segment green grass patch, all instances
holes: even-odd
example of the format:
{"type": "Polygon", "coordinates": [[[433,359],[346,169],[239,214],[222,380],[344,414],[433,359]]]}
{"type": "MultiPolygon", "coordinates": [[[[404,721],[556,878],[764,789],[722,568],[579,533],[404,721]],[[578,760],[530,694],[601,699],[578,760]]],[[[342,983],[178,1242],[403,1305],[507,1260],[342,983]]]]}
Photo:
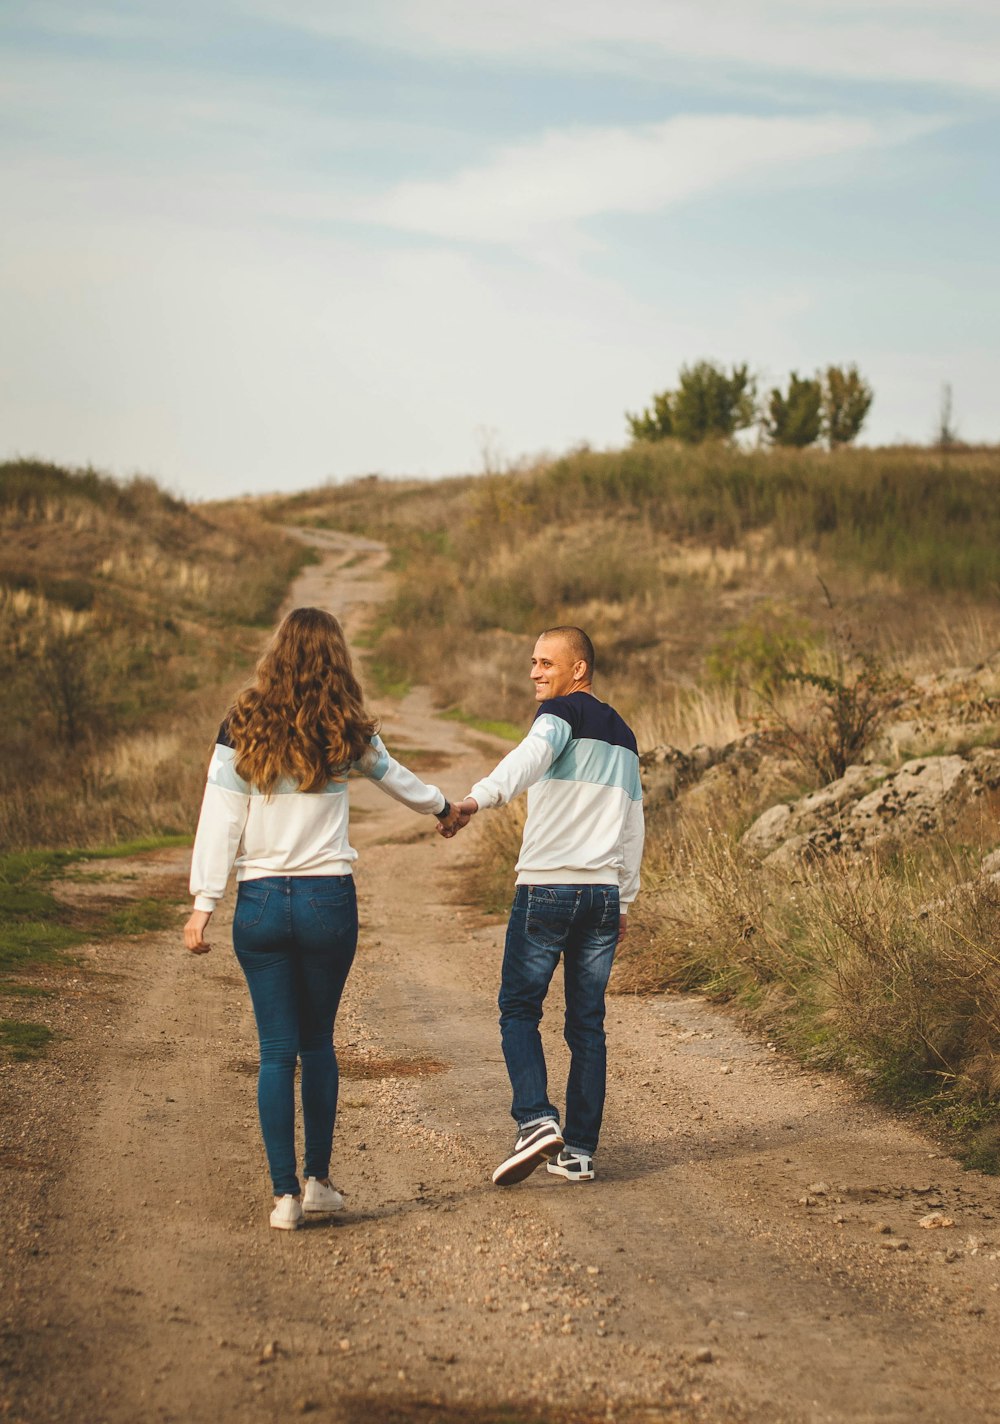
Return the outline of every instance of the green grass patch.
{"type": "Polygon", "coordinates": [[[43,1056],[47,1046],[54,1036],[53,1031],[41,1024],[11,1019],[0,1019],[0,1048],[16,1061],[28,1061],[43,1056]]]}
{"type": "Polygon", "coordinates": [[[967,1170],[977,1170],[989,1175],[1000,1176],[1000,1123],[994,1122],[975,1131],[972,1135],[961,1159],[963,1167],[967,1170]]]}
{"type": "Polygon", "coordinates": [[[151,899],[138,899],[112,911],[104,917],[101,928],[105,935],[136,935],[167,928],[176,923],[177,906],[151,899]]]}
{"type": "Polygon", "coordinates": [[[397,668],[376,658],[372,658],[366,663],[365,680],[374,690],[377,696],[401,700],[411,691],[412,681],[397,668]]]}
{"type": "Polygon", "coordinates": [[[446,720],[455,721],[467,726],[474,730],[515,743],[520,742],[525,734],[525,728],[509,721],[478,718],[465,712],[460,708],[453,708],[441,714],[446,720]]]}
{"type": "MultiPolygon", "coordinates": [[[[57,965],[65,962],[67,953],[85,940],[88,936],[72,926],[56,922],[16,921],[4,924],[0,932],[0,976],[21,972],[37,967],[57,965]]],[[[0,915],[3,915],[3,902],[0,896],[0,915]]]]}
{"type": "MultiPolygon", "coordinates": [[[[41,850],[14,852],[0,857],[0,980],[35,969],[65,964],[71,951],[85,941],[111,934],[137,934],[169,927],[174,921],[174,907],[168,903],[144,899],[128,902],[108,912],[87,912],[61,903],[51,892],[50,883],[80,863],[93,860],[114,860],[154,850],[189,844],[190,837],[173,835],[137,840],[95,850],[41,850]]],[[[5,991],[15,987],[5,983],[5,991]]]]}

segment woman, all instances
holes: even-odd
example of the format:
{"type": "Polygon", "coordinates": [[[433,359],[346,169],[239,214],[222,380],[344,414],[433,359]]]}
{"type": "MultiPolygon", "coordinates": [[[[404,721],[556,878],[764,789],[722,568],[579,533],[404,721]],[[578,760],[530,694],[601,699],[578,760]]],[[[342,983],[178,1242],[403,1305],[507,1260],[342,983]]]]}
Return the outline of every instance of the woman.
{"type": "Polygon", "coordinates": [[[335,1017],[356,947],[358,924],[352,866],[357,856],[348,839],[348,773],[358,771],[414,811],[434,815],[447,826],[452,818],[448,800],[389,756],[364,705],[341,627],[334,616],[317,608],[298,608],[282,621],[247,687],[237,697],[221,728],[210,767],[192,858],[193,911],[185,927],[185,946],[195,954],[209,951],[204,933],[236,861],[238,893],[233,925],[234,948],[250,989],[260,1043],[258,1109],[274,1192],[271,1227],[291,1230],[301,1225],[304,1213],[338,1211],[344,1204],[328,1177],[338,1090],[338,1070],[332,1041],[335,1017]],[[297,1176],[294,1131],[294,1077],[297,1058],[301,1064],[301,1095],[305,1132],[304,1195],[297,1176]]]}

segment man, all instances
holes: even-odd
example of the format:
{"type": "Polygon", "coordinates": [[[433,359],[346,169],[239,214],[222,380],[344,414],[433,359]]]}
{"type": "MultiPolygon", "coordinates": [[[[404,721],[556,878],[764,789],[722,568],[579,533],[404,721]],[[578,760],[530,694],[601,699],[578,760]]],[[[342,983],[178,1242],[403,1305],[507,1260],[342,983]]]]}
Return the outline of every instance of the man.
{"type": "Polygon", "coordinates": [[[518,1129],[514,1150],[493,1173],[494,1184],[510,1185],[523,1179],[545,1160],[549,1171],[571,1182],[591,1181],[603,1112],[606,1074],[605,993],[617,944],[625,934],[627,909],[637,893],[644,833],[637,747],[632,731],[614,709],[592,694],[594,651],[590,638],[577,627],[554,627],[539,635],[530,664],[538,708],[529,735],[454,808],[460,819],[440,831],[450,837],[478,810],[501,806],[528,789],[528,813],[516,874],[515,896],[507,932],[499,999],[502,1046],[513,1091],[512,1113],[518,1129]],[[548,1096],[546,1066],[539,1029],[543,1003],[560,955],[563,959],[566,1006],[565,1037],[571,1052],[564,1133],[548,1096]]]}

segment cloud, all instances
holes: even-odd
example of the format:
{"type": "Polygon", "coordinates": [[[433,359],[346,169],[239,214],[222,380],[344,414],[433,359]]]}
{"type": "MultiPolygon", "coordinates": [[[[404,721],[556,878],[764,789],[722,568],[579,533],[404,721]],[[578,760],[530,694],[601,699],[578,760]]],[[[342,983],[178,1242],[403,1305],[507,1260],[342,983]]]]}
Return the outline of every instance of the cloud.
{"type": "Polygon", "coordinates": [[[810,164],[819,159],[908,141],[941,126],[944,120],[906,117],[883,123],[835,115],[801,118],[734,115],[682,115],[660,123],[627,128],[580,127],[551,131],[532,142],[500,149],[491,161],[438,182],[407,182],[357,209],[358,216],[399,229],[453,239],[529,246],[554,228],[566,228],[604,213],[655,213],[719,189],[786,180],[792,173],[800,181],[810,181],[810,164]]]}
{"type": "Polygon", "coordinates": [[[443,55],[461,55],[596,72],[653,71],[668,61],[689,61],[843,79],[916,84],[997,93],[1000,89],[1000,11],[992,0],[757,0],[751,5],[742,0],[640,0],[504,0],[503,4],[470,4],[468,0],[369,0],[365,6],[334,6],[320,0],[240,0],[247,11],[318,33],[356,39],[376,46],[443,55]]]}

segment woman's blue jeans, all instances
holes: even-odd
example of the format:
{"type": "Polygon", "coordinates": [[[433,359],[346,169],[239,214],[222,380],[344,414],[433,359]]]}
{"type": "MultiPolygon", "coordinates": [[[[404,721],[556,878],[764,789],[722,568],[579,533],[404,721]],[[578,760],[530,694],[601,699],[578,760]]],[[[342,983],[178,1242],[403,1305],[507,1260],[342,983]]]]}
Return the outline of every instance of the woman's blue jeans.
{"type": "Polygon", "coordinates": [[[563,957],[566,1010],[564,1036],[572,1054],[567,1084],[564,1135],[566,1146],[591,1155],[596,1149],[603,1115],[606,1082],[605,993],[619,936],[619,888],[608,885],[517,886],[507,931],[499,1000],[502,1046],[513,1091],[512,1114],[520,1128],[550,1117],[559,1121],[558,1111],[548,1100],[546,1067],[539,1027],[543,1002],[559,958],[563,957]]]}
{"type": "Polygon", "coordinates": [[[297,1060],[301,1061],[301,1093],[305,1140],[304,1175],[322,1179],[328,1177],[338,1093],[338,1071],[333,1042],[334,1021],[357,945],[358,921],[354,877],[301,877],[277,876],[241,882],[233,924],[234,948],[250,989],[260,1044],[258,1103],[261,1127],[275,1195],[298,1194],[301,1187],[296,1173],[294,1080],[297,1060]]]}

